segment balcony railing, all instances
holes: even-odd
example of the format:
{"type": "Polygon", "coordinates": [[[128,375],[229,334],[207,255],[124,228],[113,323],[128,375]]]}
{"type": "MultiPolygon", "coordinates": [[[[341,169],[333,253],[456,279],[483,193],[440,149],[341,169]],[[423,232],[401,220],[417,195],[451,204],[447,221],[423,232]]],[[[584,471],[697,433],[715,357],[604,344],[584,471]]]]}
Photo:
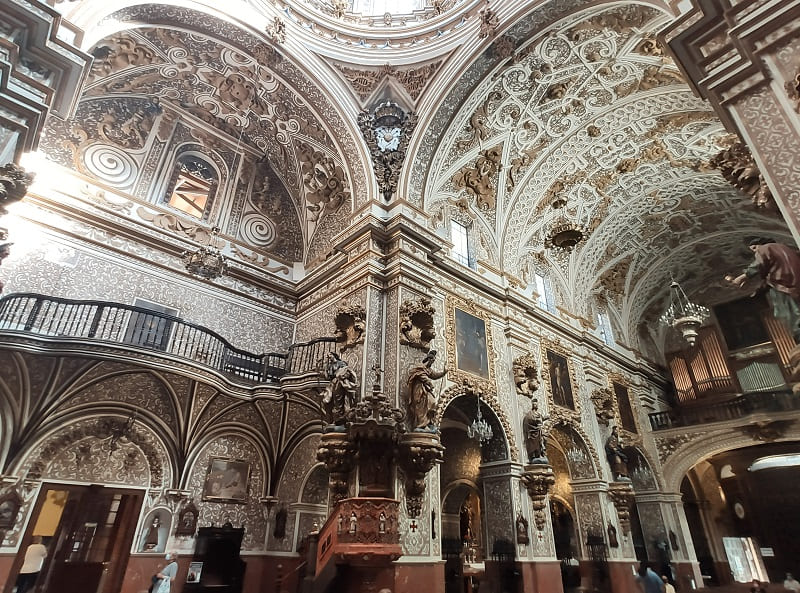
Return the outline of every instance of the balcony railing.
{"type": "Polygon", "coordinates": [[[739,419],[754,413],[770,413],[800,410],[800,397],[796,396],[790,391],[765,391],[747,393],[730,400],[703,405],[699,404],[650,414],[649,418],[652,430],[659,430],[739,419]]]}
{"type": "Polygon", "coordinates": [[[309,342],[290,345],[287,354],[277,353],[255,354],[236,348],[215,332],[171,315],[129,305],[99,301],[72,300],[29,293],[16,293],[0,298],[0,331],[16,331],[38,335],[87,340],[155,351],[200,363],[205,366],[255,382],[276,383],[285,375],[296,375],[319,370],[327,354],[335,349],[335,337],[323,337],[309,342]]]}

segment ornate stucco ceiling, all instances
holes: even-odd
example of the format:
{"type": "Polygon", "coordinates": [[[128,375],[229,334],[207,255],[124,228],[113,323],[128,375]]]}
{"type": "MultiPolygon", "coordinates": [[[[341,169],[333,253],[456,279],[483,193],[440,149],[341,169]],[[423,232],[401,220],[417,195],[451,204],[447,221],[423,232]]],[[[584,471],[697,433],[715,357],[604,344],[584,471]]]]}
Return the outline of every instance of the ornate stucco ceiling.
{"type": "MultiPolygon", "coordinates": [[[[599,306],[608,311],[619,341],[639,349],[658,332],[654,321],[666,305],[670,275],[678,279],[692,296],[708,304],[737,294],[714,279],[748,262],[745,238],[764,232],[789,241],[788,229],[774,212],[756,209],[709,166],[709,160],[731,141],[707,104],[694,95],[653,39],[670,18],[666,5],[611,3],[590,6],[571,0],[536,4],[496,0],[489,15],[483,2],[467,0],[440,3],[441,11],[427,10],[412,19],[371,24],[335,4],[313,0],[233,0],[223,8],[199,2],[130,5],[122,0],[103,5],[82,0],[67,12],[85,29],[114,30],[90,42],[97,59],[84,104],[126,98],[186,117],[246,150],[251,165],[264,153],[289,197],[281,212],[293,211],[296,222],[282,226],[262,209],[274,235],[298,233],[304,262],[323,254],[333,236],[347,225],[350,213],[378,195],[367,148],[356,127],[357,113],[394,88],[419,117],[400,179],[399,195],[430,214],[430,226],[445,237],[448,217],[461,216],[473,221],[479,260],[517,284],[529,282],[534,272],[549,276],[562,306],[571,315],[591,321],[599,306]],[[587,238],[568,254],[547,248],[546,237],[554,218],[562,212],[586,229],[587,238]],[[321,171],[340,184],[332,194],[319,184],[321,171]],[[287,24],[285,40],[274,36],[275,18],[287,24]],[[551,208],[556,197],[567,204],[560,211],[551,208]]],[[[111,138],[111,143],[136,153],[136,133],[128,138],[111,138]]],[[[69,157],[74,166],[86,169],[85,146],[69,157]]],[[[243,239],[266,250],[274,247],[251,236],[243,239]]],[[[292,259],[296,251],[285,251],[277,256],[292,259]]],[[[86,138],[99,141],[93,130],[86,138]]]]}

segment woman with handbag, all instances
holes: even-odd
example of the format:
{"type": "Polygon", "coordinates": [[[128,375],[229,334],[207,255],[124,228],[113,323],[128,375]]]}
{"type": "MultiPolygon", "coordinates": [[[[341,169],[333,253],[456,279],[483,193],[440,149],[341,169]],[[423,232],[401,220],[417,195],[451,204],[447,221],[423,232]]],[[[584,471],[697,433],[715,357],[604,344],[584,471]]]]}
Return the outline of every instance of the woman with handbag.
{"type": "Polygon", "coordinates": [[[173,552],[165,554],[165,558],[169,563],[159,572],[154,575],[159,578],[160,582],[153,587],[153,593],[170,593],[171,583],[174,581],[177,574],[178,567],[177,560],[178,556],[173,552]]]}

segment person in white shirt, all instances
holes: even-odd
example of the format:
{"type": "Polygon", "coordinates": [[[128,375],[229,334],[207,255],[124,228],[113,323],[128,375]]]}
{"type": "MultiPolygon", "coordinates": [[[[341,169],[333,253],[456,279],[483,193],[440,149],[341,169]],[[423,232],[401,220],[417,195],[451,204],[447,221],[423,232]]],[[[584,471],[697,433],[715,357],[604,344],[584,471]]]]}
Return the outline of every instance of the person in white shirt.
{"type": "Polygon", "coordinates": [[[662,580],[664,584],[663,588],[663,592],[666,593],[676,593],[676,591],[674,587],[669,581],[667,576],[666,575],[662,575],[662,580]]]}
{"type": "Polygon", "coordinates": [[[41,570],[45,559],[47,556],[47,549],[42,543],[42,538],[39,536],[34,536],[31,543],[26,550],[23,564],[20,570],[16,583],[16,593],[25,593],[34,586],[41,570]]]}
{"type": "Polygon", "coordinates": [[[800,592],[800,583],[793,577],[791,573],[787,573],[785,579],[783,583],[784,588],[795,593],[800,592]]]}

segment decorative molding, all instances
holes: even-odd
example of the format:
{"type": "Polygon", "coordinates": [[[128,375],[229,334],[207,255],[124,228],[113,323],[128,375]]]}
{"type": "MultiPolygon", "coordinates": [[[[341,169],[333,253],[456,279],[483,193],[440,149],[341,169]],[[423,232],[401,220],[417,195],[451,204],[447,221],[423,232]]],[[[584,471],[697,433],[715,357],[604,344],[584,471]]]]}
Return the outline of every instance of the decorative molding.
{"type": "Polygon", "coordinates": [[[430,299],[424,297],[416,300],[404,300],[399,309],[399,322],[400,344],[406,345],[426,351],[430,349],[430,345],[436,335],[434,319],[436,311],[432,304],[430,299]]]}
{"type": "Polygon", "coordinates": [[[364,334],[366,327],[366,309],[361,303],[341,303],[337,309],[334,321],[336,328],[334,335],[337,341],[340,345],[340,351],[343,352],[348,349],[364,343],[364,334]]]}

